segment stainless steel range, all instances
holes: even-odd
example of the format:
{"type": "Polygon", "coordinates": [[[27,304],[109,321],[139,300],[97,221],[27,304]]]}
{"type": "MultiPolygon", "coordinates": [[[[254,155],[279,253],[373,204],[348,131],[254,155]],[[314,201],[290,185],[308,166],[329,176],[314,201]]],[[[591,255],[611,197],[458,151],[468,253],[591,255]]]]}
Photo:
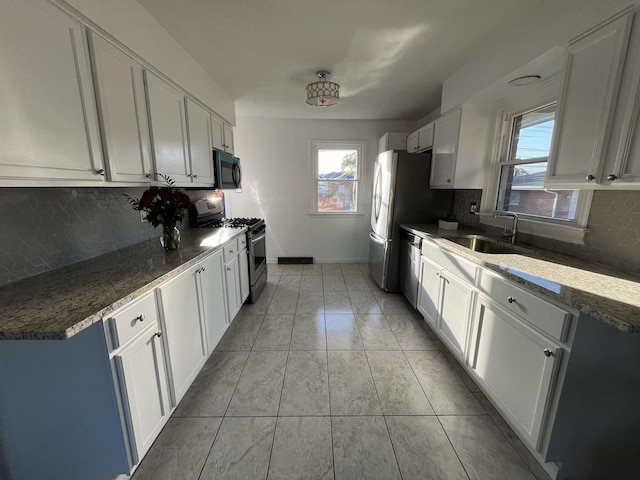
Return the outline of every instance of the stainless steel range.
{"type": "Polygon", "coordinates": [[[247,227],[247,248],[249,271],[250,292],[247,301],[249,303],[255,303],[266,284],[267,275],[266,252],[266,225],[263,219],[253,218],[233,218],[229,219],[223,218],[224,212],[223,202],[216,199],[210,199],[196,201],[190,212],[190,223],[191,227],[206,228],[247,227]]]}

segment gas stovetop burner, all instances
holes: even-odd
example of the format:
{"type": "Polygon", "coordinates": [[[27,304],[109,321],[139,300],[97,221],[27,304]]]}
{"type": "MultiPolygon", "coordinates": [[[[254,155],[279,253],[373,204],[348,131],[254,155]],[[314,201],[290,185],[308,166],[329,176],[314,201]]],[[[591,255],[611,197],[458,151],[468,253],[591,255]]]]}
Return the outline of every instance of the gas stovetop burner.
{"type": "Polygon", "coordinates": [[[225,218],[222,219],[210,222],[209,226],[216,228],[225,227],[236,227],[234,228],[243,227],[250,227],[264,220],[257,218],[231,218],[229,219],[225,218]]]}

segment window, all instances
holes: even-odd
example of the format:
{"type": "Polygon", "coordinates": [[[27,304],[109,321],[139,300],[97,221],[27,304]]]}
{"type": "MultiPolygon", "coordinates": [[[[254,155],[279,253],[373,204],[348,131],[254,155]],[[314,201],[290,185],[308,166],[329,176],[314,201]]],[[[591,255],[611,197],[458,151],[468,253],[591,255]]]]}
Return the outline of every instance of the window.
{"type": "Polygon", "coordinates": [[[330,214],[348,214],[359,213],[358,207],[359,183],[361,176],[361,165],[364,149],[364,142],[321,142],[313,141],[312,146],[312,152],[314,176],[314,188],[313,201],[315,213],[330,214]]]}
{"type": "Polygon", "coordinates": [[[547,165],[555,119],[556,103],[511,116],[509,142],[505,151],[506,155],[500,163],[500,179],[496,210],[515,212],[519,214],[549,219],[571,221],[575,220],[578,204],[579,190],[549,190],[544,187],[547,165]]]}

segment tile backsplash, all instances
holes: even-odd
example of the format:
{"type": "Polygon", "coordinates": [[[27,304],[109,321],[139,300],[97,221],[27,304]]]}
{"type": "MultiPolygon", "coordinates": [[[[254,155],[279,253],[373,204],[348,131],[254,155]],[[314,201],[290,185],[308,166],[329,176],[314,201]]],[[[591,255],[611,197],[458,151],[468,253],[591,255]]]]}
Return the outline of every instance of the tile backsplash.
{"type": "Polygon", "coordinates": [[[0,188],[0,285],[8,283],[93,257],[155,237],[159,237],[161,233],[146,222],[142,223],[138,212],[134,211],[122,194],[126,193],[138,198],[145,188],[59,188],[0,188]]]}
{"type": "MultiPolygon", "coordinates": [[[[611,266],[623,270],[640,273],[640,191],[595,191],[587,224],[588,231],[585,236],[585,245],[577,245],[550,239],[519,233],[519,240],[523,243],[579,258],[611,266]]],[[[476,202],[479,206],[482,190],[456,190],[454,196],[454,216],[461,224],[485,230],[478,222],[478,218],[468,213],[470,202],[476,202]]]]}

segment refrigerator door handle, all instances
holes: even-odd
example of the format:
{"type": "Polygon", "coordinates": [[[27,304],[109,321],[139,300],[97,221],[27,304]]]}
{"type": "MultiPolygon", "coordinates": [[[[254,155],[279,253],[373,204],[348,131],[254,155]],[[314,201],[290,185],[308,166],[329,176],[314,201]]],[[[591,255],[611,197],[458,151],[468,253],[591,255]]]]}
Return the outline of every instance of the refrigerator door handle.
{"type": "Polygon", "coordinates": [[[385,243],[384,239],[379,238],[374,232],[370,232],[369,235],[370,239],[377,244],[384,245],[385,243]]]}

